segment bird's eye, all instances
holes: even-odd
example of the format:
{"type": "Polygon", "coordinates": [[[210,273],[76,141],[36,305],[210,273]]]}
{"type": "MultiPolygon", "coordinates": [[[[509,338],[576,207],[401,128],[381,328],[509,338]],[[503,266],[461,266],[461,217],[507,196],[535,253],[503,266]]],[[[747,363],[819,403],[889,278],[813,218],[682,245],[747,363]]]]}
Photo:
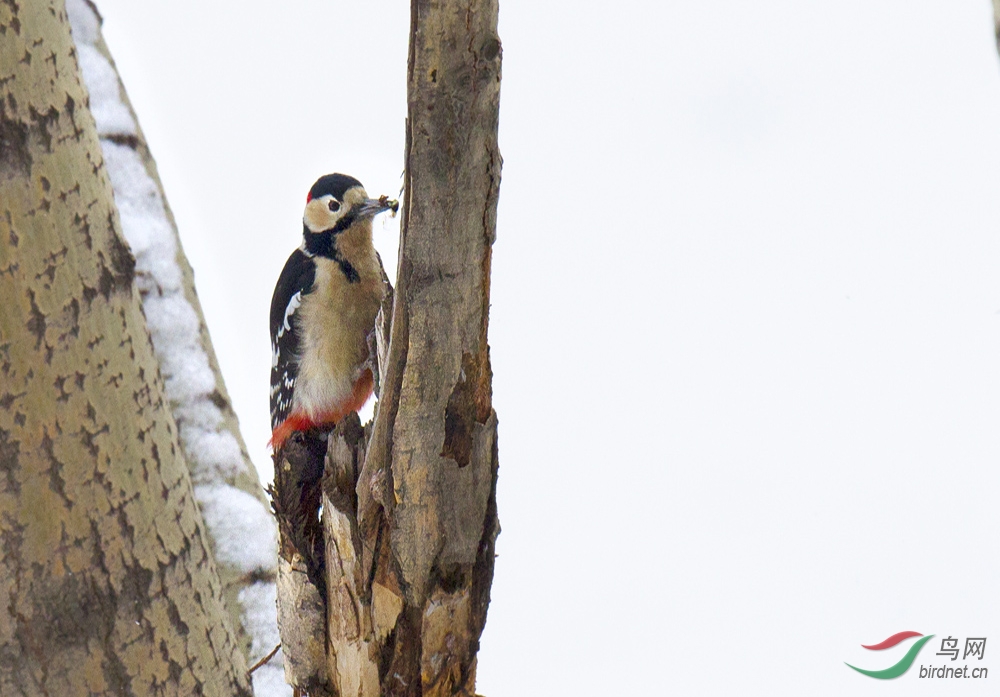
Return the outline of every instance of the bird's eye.
{"type": "Polygon", "coordinates": [[[329,200],[328,207],[331,212],[336,212],[340,209],[341,205],[339,201],[333,200],[329,200]]]}

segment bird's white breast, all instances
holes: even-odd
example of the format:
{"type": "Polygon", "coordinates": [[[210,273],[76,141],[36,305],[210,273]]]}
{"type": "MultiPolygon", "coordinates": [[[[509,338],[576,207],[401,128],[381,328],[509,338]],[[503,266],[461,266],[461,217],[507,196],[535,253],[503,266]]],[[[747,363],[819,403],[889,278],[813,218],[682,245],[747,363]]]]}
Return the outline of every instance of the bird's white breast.
{"type": "Polygon", "coordinates": [[[299,368],[294,393],[292,410],[304,412],[311,417],[318,417],[327,412],[333,411],[351,397],[354,386],[369,358],[367,336],[373,329],[383,290],[380,275],[373,284],[371,274],[362,272],[361,282],[350,283],[335,261],[317,256],[313,290],[302,297],[301,305],[295,313],[300,334],[299,368]]]}

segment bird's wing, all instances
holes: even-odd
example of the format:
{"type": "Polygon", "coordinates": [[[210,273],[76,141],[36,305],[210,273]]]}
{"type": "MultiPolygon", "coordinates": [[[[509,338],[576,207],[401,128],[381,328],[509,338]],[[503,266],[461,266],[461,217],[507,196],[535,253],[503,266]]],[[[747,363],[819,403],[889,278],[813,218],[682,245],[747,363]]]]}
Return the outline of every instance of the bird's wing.
{"type": "Polygon", "coordinates": [[[315,262],[300,250],[296,250],[288,259],[280,275],[273,294],[270,312],[270,329],[272,353],[270,408],[272,430],[285,420],[291,408],[293,391],[298,371],[299,350],[299,334],[295,327],[295,314],[301,303],[303,297],[311,291],[315,278],[315,262]]]}

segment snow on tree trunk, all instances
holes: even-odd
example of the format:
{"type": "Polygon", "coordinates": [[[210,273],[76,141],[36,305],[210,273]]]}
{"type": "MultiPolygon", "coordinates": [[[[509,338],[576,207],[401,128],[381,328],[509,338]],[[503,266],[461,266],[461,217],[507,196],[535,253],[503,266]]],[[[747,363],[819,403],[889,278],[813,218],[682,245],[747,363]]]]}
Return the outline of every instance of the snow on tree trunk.
{"type": "Polygon", "coordinates": [[[124,241],[93,118],[89,112],[63,2],[0,3],[0,551],[0,695],[250,695],[245,662],[230,627],[220,584],[135,286],[136,262],[124,241]]]}
{"type": "MultiPolygon", "coordinates": [[[[287,677],[311,696],[326,695],[474,695],[478,642],[485,624],[499,527],[496,508],[497,438],[487,337],[491,251],[494,239],[501,161],[497,145],[501,50],[496,31],[497,0],[444,3],[413,0],[410,43],[404,217],[388,353],[381,365],[379,402],[373,428],[364,433],[356,417],[345,419],[329,437],[324,468],[310,463],[308,449],[297,447],[290,457],[276,457],[276,488],[282,474],[310,472],[297,491],[313,492],[320,471],[324,540],[314,546],[310,533],[289,558],[300,564],[296,573],[283,576],[279,565],[279,604],[283,639],[293,636],[301,653],[293,657],[289,641],[284,646],[293,666],[287,677]],[[327,624],[325,643],[315,636],[324,611],[327,624]]],[[[294,514],[309,527],[316,510],[295,510],[294,514]]],[[[297,499],[287,490],[283,505],[314,499],[312,494],[297,499]]]]}
{"type": "MultiPolygon", "coordinates": [[[[223,585],[226,605],[248,664],[255,662],[278,643],[275,609],[276,527],[254,467],[251,463],[217,363],[194,286],[193,275],[180,244],[179,237],[146,142],[101,35],[99,14],[87,0],[67,0],[67,9],[81,69],[126,239],[137,259],[136,277],[155,352],[195,488],[195,496],[202,511],[223,585]]],[[[284,682],[280,655],[254,672],[256,690],[272,697],[291,692],[284,682]]]]}

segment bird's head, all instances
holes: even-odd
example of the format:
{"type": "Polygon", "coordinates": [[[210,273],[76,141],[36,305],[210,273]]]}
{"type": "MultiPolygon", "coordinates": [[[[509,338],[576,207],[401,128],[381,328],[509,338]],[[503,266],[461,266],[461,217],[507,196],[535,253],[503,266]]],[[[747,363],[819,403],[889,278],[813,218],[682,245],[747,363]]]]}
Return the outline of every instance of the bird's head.
{"type": "Polygon", "coordinates": [[[351,176],[340,174],[329,174],[318,179],[311,188],[309,192],[303,218],[305,235],[307,239],[312,235],[326,234],[336,235],[345,232],[359,223],[368,223],[377,214],[387,210],[397,210],[399,203],[384,196],[377,199],[369,198],[362,184],[351,176]]]}

